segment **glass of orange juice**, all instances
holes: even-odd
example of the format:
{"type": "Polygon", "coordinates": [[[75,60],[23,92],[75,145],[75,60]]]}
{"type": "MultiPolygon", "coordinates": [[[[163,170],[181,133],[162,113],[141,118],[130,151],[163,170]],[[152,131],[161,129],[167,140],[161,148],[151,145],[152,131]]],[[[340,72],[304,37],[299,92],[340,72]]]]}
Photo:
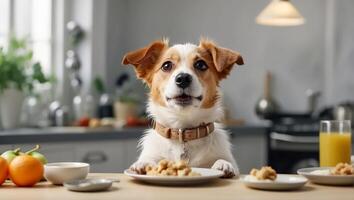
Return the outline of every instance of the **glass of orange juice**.
{"type": "Polygon", "coordinates": [[[319,135],[320,140],[319,144],[320,148],[320,167],[332,167],[341,162],[344,163],[350,163],[351,151],[351,124],[350,120],[343,120],[337,121],[333,120],[325,120],[320,122],[320,137],[319,135]]]}

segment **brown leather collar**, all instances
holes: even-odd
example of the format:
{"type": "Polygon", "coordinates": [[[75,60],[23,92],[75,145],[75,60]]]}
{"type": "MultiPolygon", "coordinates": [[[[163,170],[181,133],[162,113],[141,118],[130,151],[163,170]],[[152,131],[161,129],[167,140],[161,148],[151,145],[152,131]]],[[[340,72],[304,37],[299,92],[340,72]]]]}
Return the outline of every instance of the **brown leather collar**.
{"type": "Polygon", "coordinates": [[[206,137],[214,131],[214,123],[202,124],[200,126],[192,128],[180,129],[174,128],[170,128],[166,127],[159,123],[155,122],[153,122],[153,129],[162,136],[169,139],[178,140],[182,143],[185,142],[206,137]]]}

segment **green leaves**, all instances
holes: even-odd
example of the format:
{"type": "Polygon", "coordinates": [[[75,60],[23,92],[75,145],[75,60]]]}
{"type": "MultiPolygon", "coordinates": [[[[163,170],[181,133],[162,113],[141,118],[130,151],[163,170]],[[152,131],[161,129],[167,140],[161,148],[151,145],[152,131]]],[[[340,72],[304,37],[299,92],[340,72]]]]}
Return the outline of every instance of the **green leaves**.
{"type": "Polygon", "coordinates": [[[33,65],[33,72],[32,76],[33,80],[37,80],[40,83],[45,83],[49,81],[48,78],[46,78],[42,71],[42,68],[39,62],[38,62],[33,65]]]}
{"type": "MultiPolygon", "coordinates": [[[[24,59],[26,59],[22,56],[16,56],[14,50],[14,46],[9,45],[9,49],[6,53],[3,48],[1,48],[0,53],[0,92],[1,92],[5,89],[13,86],[17,88],[21,91],[23,86],[22,82],[24,82],[26,78],[24,73],[21,72],[24,71],[24,59]]],[[[15,43],[15,45],[20,45],[16,43],[15,43]]]]}
{"type": "Polygon", "coordinates": [[[9,45],[6,51],[3,47],[0,47],[0,93],[7,88],[14,87],[22,91],[33,93],[34,84],[38,83],[41,84],[45,83],[50,80],[43,74],[41,65],[37,62],[33,64],[32,61],[33,54],[32,50],[27,47],[27,39],[17,39],[13,37],[9,40],[9,45]]]}
{"type": "Polygon", "coordinates": [[[93,82],[94,86],[96,90],[99,94],[102,94],[106,91],[105,88],[104,84],[101,78],[99,77],[95,77],[94,81],[93,82]]]}

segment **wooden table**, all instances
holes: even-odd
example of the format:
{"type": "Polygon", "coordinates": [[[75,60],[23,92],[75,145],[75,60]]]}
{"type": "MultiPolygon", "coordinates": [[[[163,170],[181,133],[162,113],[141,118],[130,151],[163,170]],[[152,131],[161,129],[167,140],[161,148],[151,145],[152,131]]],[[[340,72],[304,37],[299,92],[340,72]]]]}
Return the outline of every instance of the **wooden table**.
{"type": "Polygon", "coordinates": [[[138,182],[122,174],[90,174],[89,177],[114,178],[120,179],[120,183],[114,183],[112,188],[108,191],[83,193],[77,192],[71,192],[60,186],[54,186],[46,182],[39,183],[35,187],[27,188],[23,188],[15,187],[12,183],[8,182],[0,187],[0,200],[7,200],[19,199],[24,200],[54,200],[58,199],[63,200],[88,200],[92,199],[99,200],[113,199],[117,200],[128,199],[135,199],[142,200],[146,199],[159,200],[185,200],[190,199],[197,200],[201,199],[206,200],[210,199],[213,200],[230,199],[235,200],[240,199],[244,200],[251,199],[259,200],[264,199],[274,200],[281,199],[291,200],[293,199],[300,200],[309,199],[313,200],[317,199],[326,200],[354,200],[354,186],[344,187],[336,187],[317,185],[309,183],[301,190],[293,191],[264,191],[251,189],[246,187],[239,181],[235,179],[220,179],[211,183],[204,185],[185,187],[176,187],[158,186],[150,185],[138,182]]]}

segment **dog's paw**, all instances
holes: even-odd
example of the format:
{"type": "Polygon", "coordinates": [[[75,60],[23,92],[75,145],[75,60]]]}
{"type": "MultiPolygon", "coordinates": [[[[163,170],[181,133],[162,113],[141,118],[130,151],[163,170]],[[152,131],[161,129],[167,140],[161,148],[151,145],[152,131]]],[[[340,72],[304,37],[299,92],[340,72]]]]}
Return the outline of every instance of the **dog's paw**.
{"type": "Polygon", "coordinates": [[[135,163],[131,165],[129,169],[139,174],[146,174],[146,172],[145,167],[149,165],[154,165],[154,163],[153,162],[143,161],[136,161],[135,163]]]}
{"type": "Polygon", "coordinates": [[[233,167],[231,163],[225,160],[220,159],[216,161],[211,168],[214,169],[219,170],[224,172],[224,176],[223,174],[222,178],[231,178],[235,176],[239,177],[239,173],[238,170],[233,167]]]}

